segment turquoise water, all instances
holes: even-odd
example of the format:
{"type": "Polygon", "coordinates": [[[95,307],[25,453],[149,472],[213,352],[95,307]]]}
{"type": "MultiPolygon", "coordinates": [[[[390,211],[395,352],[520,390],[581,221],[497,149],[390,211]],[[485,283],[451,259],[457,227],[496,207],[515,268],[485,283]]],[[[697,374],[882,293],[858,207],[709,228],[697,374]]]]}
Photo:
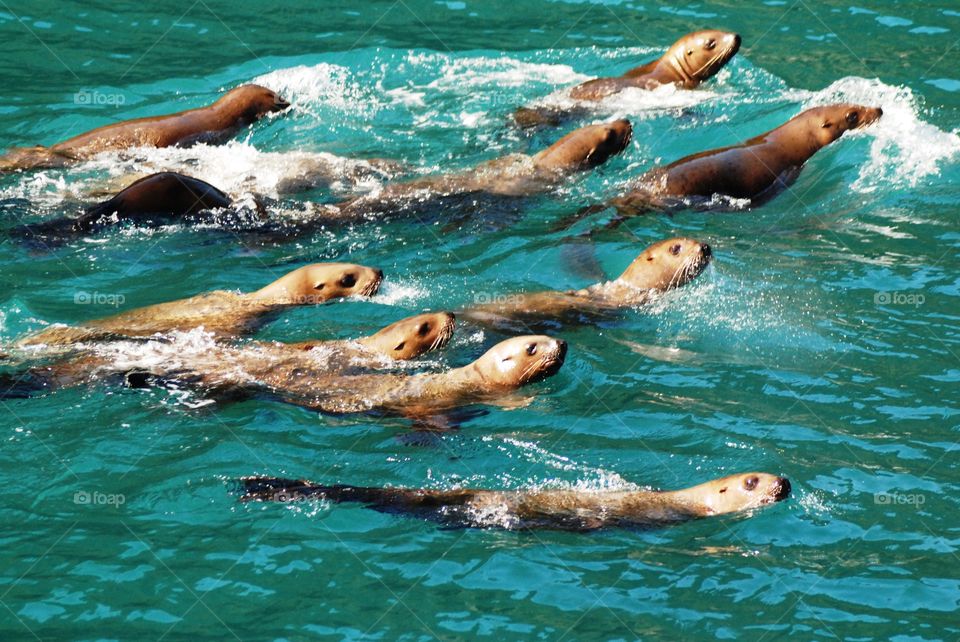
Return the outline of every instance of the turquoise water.
{"type": "MultiPolygon", "coordinates": [[[[569,234],[549,231],[555,220],[610,196],[649,166],[770,129],[806,107],[842,99],[884,107],[884,118],[871,129],[846,136],[813,158],[790,192],[751,212],[642,217],[596,239],[596,253],[607,274],[617,274],[650,241],[683,234],[711,243],[717,260],[697,282],[618,322],[563,331],[571,347],[565,367],[522,410],[493,409],[435,440],[408,440],[406,421],[324,416],[261,400],[214,409],[170,391],[81,389],[0,403],[3,435],[0,633],[4,639],[656,639],[957,639],[960,600],[958,426],[958,247],[960,74],[955,69],[960,8],[921,3],[857,2],[675,3],[453,2],[296,3],[204,2],[159,8],[31,0],[0,5],[3,145],[48,144],[106,122],[203,105],[224,89],[249,81],[270,85],[296,105],[292,113],[259,125],[223,149],[147,152],[0,180],[7,223],[62,214],[87,193],[133,172],[174,166],[235,193],[273,194],[296,152],[397,159],[422,172],[461,169],[505,153],[540,149],[563,131],[522,136],[503,126],[508,111],[592,75],[619,73],[667,47],[680,34],[705,26],[737,30],[745,46],[719,77],[697,92],[662,91],[603,106],[635,123],[635,138],[625,154],[554,195],[530,199],[520,212],[491,210],[465,218],[438,211],[435,222],[394,221],[270,245],[217,229],[122,229],[45,253],[1,240],[0,338],[6,341],[51,322],[75,322],[123,309],[217,288],[254,289],[301,263],[344,259],[382,268],[388,277],[374,300],[291,311],[259,336],[286,340],[355,336],[421,310],[456,309],[483,295],[586,285],[591,280],[562,252],[569,234]],[[240,505],[230,482],[240,475],[267,474],[364,485],[520,487],[548,485],[681,487],[746,469],[784,474],[794,482],[792,499],[751,516],[705,520],[662,531],[582,534],[457,531],[347,505],[240,505]],[[99,305],[74,304],[79,292],[104,295],[99,305]],[[97,504],[76,503],[83,494],[101,493],[97,504]]],[[[462,324],[449,348],[428,365],[465,364],[498,338],[462,324]]],[[[332,201],[353,187],[343,180],[290,200],[332,201]]]]}

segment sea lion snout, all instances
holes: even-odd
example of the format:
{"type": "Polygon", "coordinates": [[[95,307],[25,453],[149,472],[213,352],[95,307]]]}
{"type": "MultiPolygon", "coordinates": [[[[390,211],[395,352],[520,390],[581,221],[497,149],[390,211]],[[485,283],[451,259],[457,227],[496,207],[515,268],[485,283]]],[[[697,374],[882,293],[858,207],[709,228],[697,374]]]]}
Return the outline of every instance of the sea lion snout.
{"type": "Polygon", "coordinates": [[[712,259],[712,250],[710,245],[706,243],[701,243],[701,253],[702,257],[708,260],[712,259]]]}
{"type": "Polygon", "coordinates": [[[731,33],[726,36],[725,40],[726,40],[728,49],[731,51],[731,54],[735,54],[739,49],[741,45],[742,41],[741,36],[736,33],[731,33]]]}
{"type": "Polygon", "coordinates": [[[776,481],[775,488],[773,492],[774,501],[780,501],[785,499],[791,494],[791,485],[788,479],[784,477],[778,477],[776,481]]]}

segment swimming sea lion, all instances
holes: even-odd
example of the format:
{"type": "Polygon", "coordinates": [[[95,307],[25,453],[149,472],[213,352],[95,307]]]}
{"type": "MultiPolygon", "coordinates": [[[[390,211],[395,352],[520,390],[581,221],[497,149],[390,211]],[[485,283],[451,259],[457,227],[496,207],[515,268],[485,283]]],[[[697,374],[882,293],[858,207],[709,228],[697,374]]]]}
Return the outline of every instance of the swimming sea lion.
{"type": "Polygon", "coordinates": [[[463,312],[465,318],[499,327],[526,328],[547,321],[557,324],[587,322],[614,311],[647,303],[659,293],[685,285],[702,273],[711,260],[712,252],[709,245],[687,238],[674,238],[655,243],[643,251],[617,279],[595,284],[579,290],[542,292],[504,296],[493,302],[476,306],[463,312]]]}
{"type": "Polygon", "coordinates": [[[4,381],[17,380],[18,389],[26,393],[12,396],[29,396],[29,392],[47,391],[93,383],[126,375],[129,381],[132,373],[142,381],[164,381],[187,375],[211,397],[224,397],[223,390],[229,390],[234,398],[243,386],[257,387],[256,374],[274,369],[320,378],[353,370],[382,370],[445,346],[453,334],[456,317],[448,312],[418,314],[392,323],[374,334],[354,340],[316,340],[293,343],[270,341],[252,341],[237,345],[208,340],[200,344],[190,343],[188,337],[166,337],[133,344],[123,337],[116,337],[113,342],[71,345],[72,350],[63,354],[66,360],[50,362],[46,353],[41,355],[49,362],[0,378],[0,397],[6,396],[4,381]],[[229,375],[219,376],[225,370],[229,375]]]}
{"type": "Polygon", "coordinates": [[[220,144],[230,139],[241,129],[252,124],[267,114],[284,110],[289,107],[289,103],[268,88],[250,84],[232,89],[211,105],[163,116],[141,118],[101,127],[51,146],[14,149],[0,159],[0,171],[24,169],[62,167],[105,151],[121,150],[136,147],[188,146],[199,143],[220,144]]]}
{"type": "Polygon", "coordinates": [[[312,305],[350,296],[371,296],[377,292],[383,277],[382,270],[346,263],[318,263],[296,269],[259,290],[249,293],[214,291],[175,301],[152,305],[124,312],[113,316],[86,322],[78,327],[54,326],[20,340],[15,346],[58,345],[87,341],[144,336],[175,331],[188,331],[200,326],[217,336],[231,337],[252,333],[285,308],[300,305],[312,305]]]}
{"type": "Polygon", "coordinates": [[[629,121],[621,119],[606,123],[582,127],[568,134],[548,148],[533,155],[515,154],[496,159],[464,172],[420,179],[408,182],[388,184],[377,192],[349,200],[332,207],[330,213],[323,215],[325,219],[334,221],[360,219],[379,213],[387,213],[406,208],[420,209],[444,198],[482,194],[503,197],[521,197],[546,192],[559,186],[571,173],[593,169],[625,149],[632,135],[632,128],[629,121]]]}
{"type": "Polygon", "coordinates": [[[796,178],[806,161],[818,151],[840,137],[844,132],[865,127],[881,117],[882,108],[847,104],[836,104],[806,110],[775,129],[737,145],[707,151],[685,157],[666,166],[652,169],[639,178],[630,193],[611,201],[621,214],[631,215],[654,209],[665,210],[702,204],[717,195],[738,199],[750,199],[754,205],[771,198],[796,178]]]}
{"type": "Polygon", "coordinates": [[[161,172],[138,179],[110,199],[87,209],[79,218],[66,217],[20,226],[11,231],[12,235],[44,242],[58,243],[69,237],[86,234],[102,227],[124,221],[144,222],[173,219],[195,215],[204,211],[225,208],[231,205],[232,199],[224,192],[204,181],[174,172],[161,172]]]}
{"type": "Polygon", "coordinates": [[[298,368],[291,370],[273,363],[260,372],[252,373],[264,391],[289,403],[329,414],[340,414],[365,412],[419,416],[434,414],[461,406],[494,401],[512,391],[554,375],[563,364],[567,349],[566,341],[535,335],[516,337],[500,342],[475,361],[465,366],[438,373],[424,373],[412,375],[378,374],[331,377],[326,375],[312,376],[298,368]]]}
{"type": "Polygon", "coordinates": [[[116,342],[102,345],[94,357],[76,366],[35,368],[29,372],[35,389],[53,389],[112,379],[122,375],[129,386],[140,387],[160,383],[189,388],[215,399],[229,399],[265,396],[327,414],[373,413],[412,416],[431,416],[460,406],[494,402],[525,385],[553,376],[563,364],[567,349],[566,342],[544,336],[524,336],[502,341],[469,365],[439,373],[401,374],[340,374],[323,359],[313,359],[303,350],[284,350],[282,355],[275,346],[244,352],[230,348],[186,351],[174,342],[149,342],[137,345],[135,350],[116,342]]]}
{"type": "Polygon", "coordinates": [[[381,512],[406,514],[439,522],[448,527],[500,528],[514,530],[544,529],[586,531],[604,528],[645,528],[660,527],[705,517],[748,511],[780,501],[790,496],[791,484],[786,478],[764,473],[745,473],[724,477],[678,491],[600,491],[566,490],[501,491],[466,489],[444,491],[440,490],[319,485],[306,481],[264,477],[242,478],[242,501],[269,501],[290,502],[313,498],[336,502],[358,502],[381,512]]]}
{"type": "MultiPolygon", "coordinates": [[[[660,58],[630,70],[618,77],[597,78],[573,87],[568,94],[571,99],[583,101],[597,101],[630,88],[650,90],[663,85],[672,84],[685,89],[692,89],[716,74],[739,50],[741,39],[738,34],[712,30],[706,30],[687,34],[671,46],[660,58]]],[[[515,120],[522,128],[545,124],[556,125],[574,112],[558,107],[543,106],[531,108],[519,108],[514,115],[515,120]]]]}

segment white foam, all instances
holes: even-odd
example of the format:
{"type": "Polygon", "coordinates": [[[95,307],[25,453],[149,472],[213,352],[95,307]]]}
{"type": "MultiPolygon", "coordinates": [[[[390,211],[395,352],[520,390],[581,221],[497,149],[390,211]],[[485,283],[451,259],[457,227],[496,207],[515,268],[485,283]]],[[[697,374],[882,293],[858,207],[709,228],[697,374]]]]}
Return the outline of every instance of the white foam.
{"type": "Polygon", "coordinates": [[[429,293],[425,288],[417,284],[407,283],[398,283],[386,281],[372,300],[381,304],[388,305],[409,304],[424,299],[429,293]]]}
{"type": "Polygon", "coordinates": [[[351,115],[357,115],[367,118],[374,116],[384,105],[370,89],[355,81],[347,67],[326,63],[320,63],[312,66],[302,65],[273,71],[252,79],[253,83],[269,87],[291,103],[293,112],[301,112],[317,116],[321,107],[329,107],[351,115]]]}
{"type": "Polygon", "coordinates": [[[494,58],[476,57],[451,60],[446,61],[440,71],[440,77],[425,85],[427,89],[460,92],[464,89],[475,89],[489,87],[493,89],[508,87],[526,87],[532,82],[556,85],[572,85],[587,80],[591,77],[576,72],[570,65],[528,62],[505,56],[494,58]]]}

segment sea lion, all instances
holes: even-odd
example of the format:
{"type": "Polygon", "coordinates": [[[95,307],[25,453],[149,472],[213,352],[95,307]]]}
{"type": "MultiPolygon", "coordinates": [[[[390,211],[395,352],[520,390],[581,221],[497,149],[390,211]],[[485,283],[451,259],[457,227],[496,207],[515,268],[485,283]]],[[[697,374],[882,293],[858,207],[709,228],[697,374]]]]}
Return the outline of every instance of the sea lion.
{"type": "Polygon", "coordinates": [[[5,381],[16,381],[20,393],[11,396],[29,396],[30,392],[47,391],[93,383],[126,375],[126,381],[170,380],[184,373],[205,372],[207,377],[189,375],[213,397],[240,396],[234,393],[244,385],[256,386],[255,373],[276,369],[305,376],[326,376],[358,370],[383,370],[444,347],[452,336],[456,317],[448,312],[420,314],[397,321],[371,335],[352,340],[315,340],[293,343],[270,341],[251,341],[237,345],[211,340],[208,336],[196,344],[197,337],[153,337],[150,341],[133,344],[121,337],[110,343],[73,344],[65,360],[49,362],[0,377],[0,397],[5,396],[5,381]],[[220,371],[230,371],[230,376],[218,377],[220,371]],[[150,367],[137,367],[143,361],[151,362],[150,367]],[[222,390],[230,390],[232,395],[223,395],[222,390]]]}
{"type": "Polygon", "coordinates": [[[847,104],[835,104],[806,110],[775,129],[737,145],[707,151],[685,157],[666,166],[652,169],[639,178],[630,192],[611,201],[621,214],[630,215],[652,210],[666,210],[708,204],[717,195],[735,199],[749,199],[753,206],[771,198],[796,178],[806,161],[818,151],[839,138],[847,131],[865,127],[882,117],[882,108],[847,104]]]}
{"type": "Polygon", "coordinates": [[[343,374],[331,369],[327,360],[311,358],[305,350],[278,350],[275,346],[244,352],[232,348],[187,350],[175,342],[159,341],[137,344],[133,350],[119,341],[99,346],[95,356],[70,367],[31,368],[27,377],[15,378],[18,383],[29,379],[33,390],[47,390],[121,378],[128,386],[137,387],[165,384],[181,389],[187,387],[217,401],[264,396],[327,414],[371,413],[417,417],[432,416],[457,407],[479,403],[493,403],[525,385],[542,380],[556,373],[563,364],[567,349],[566,342],[544,336],[524,336],[502,341],[469,365],[439,373],[401,374],[343,374]]]}
{"type": "Polygon", "coordinates": [[[631,138],[632,128],[629,121],[621,119],[606,123],[586,126],[569,133],[548,148],[533,155],[513,154],[490,161],[465,172],[424,178],[408,182],[388,184],[377,192],[345,201],[330,207],[321,218],[325,221],[355,220],[403,209],[418,210],[444,199],[482,195],[497,197],[521,197],[549,191],[559,185],[572,173],[589,170],[602,164],[625,149],[631,138]]]}
{"type": "Polygon", "coordinates": [[[319,263],[298,268],[255,292],[214,291],[179,300],[147,306],[104,318],[86,322],[78,327],[53,326],[17,341],[16,347],[66,344],[115,339],[119,337],[139,337],[174,331],[187,331],[201,326],[207,331],[221,337],[232,337],[253,333],[286,307],[312,305],[350,296],[371,296],[377,292],[383,278],[382,270],[346,263],[319,263]]]}
{"type": "Polygon", "coordinates": [[[11,230],[11,235],[43,242],[58,243],[72,236],[84,235],[103,227],[125,221],[141,223],[162,221],[195,215],[201,212],[229,207],[233,200],[224,192],[204,181],[174,172],[162,172],[140,178],[106,201],[89,208],[79,217],[64,217],[32,224],[25,224],[11,230]]]}
{"type": "MultiPolygon", "coordinates": [[[[741,38],[738,34],[712,30],[689,33],[677,41],[659,58],[616,77],[596,78],[569,89],[568,96],[577,101],[597,101],[630,88],[649,90],[665,85],[672,84],[683,89],[693,89],[716,74],[739,50],[741,38]]],[[[531,108],[523,107],[514,112],[514,119],[519,126],[557,125],[566,117],[574,115],[576,111],[553,106],[541,106],[531,108]]]]}
{"type": "Polygon", "coordinates": [[[232,89],[211,105],[168,115],[135,119],[101,127],[48,147],[16,148],[0,158],[0,171],[62,167],[78,161],[90,158],[101,152],[140,147],[188,146],[199,143],[221,144],[234,136],[239,130],[252,124],[267,114],[287,109],[290,104],[271,90],[257,85],[249,84],[232,89]]]}
{"type": "Polygon", "coordinates": [[[666,526],[701,518],[753,510],[786,499],[792,490],[788,479],[765,473],[753,472],[727,476],[678,491],[541,490],[521,491],[504,491],[465,489],[445,491],[441,490],[321,485],[306,481],[264,477],[241,478],[242,492],[241,501],[270,501],[289,502],[315,498],[337,503],[355,501],[380,512],[406,514],[439,522],[449,528],[497,528],[513,530],[546,529],[576,531],[588,531],[606,528],[649,528],[666,526]]]}
{"type": "Polygon", "coordinates": [[[496,301],[476,306],[463,312],[465,318],[485,324],[509,328],[537,326],[545,320],[554,324],[582,323],[606,316],[611,312],[648,303],[659,293],[685,285],[702,273],[711,260],[712,252],[709,245],[689,238],[674,238],[655,243],[647,248],[614,280],[598,283],[579,290],[542,292],[501,297],[496,301]]]}

